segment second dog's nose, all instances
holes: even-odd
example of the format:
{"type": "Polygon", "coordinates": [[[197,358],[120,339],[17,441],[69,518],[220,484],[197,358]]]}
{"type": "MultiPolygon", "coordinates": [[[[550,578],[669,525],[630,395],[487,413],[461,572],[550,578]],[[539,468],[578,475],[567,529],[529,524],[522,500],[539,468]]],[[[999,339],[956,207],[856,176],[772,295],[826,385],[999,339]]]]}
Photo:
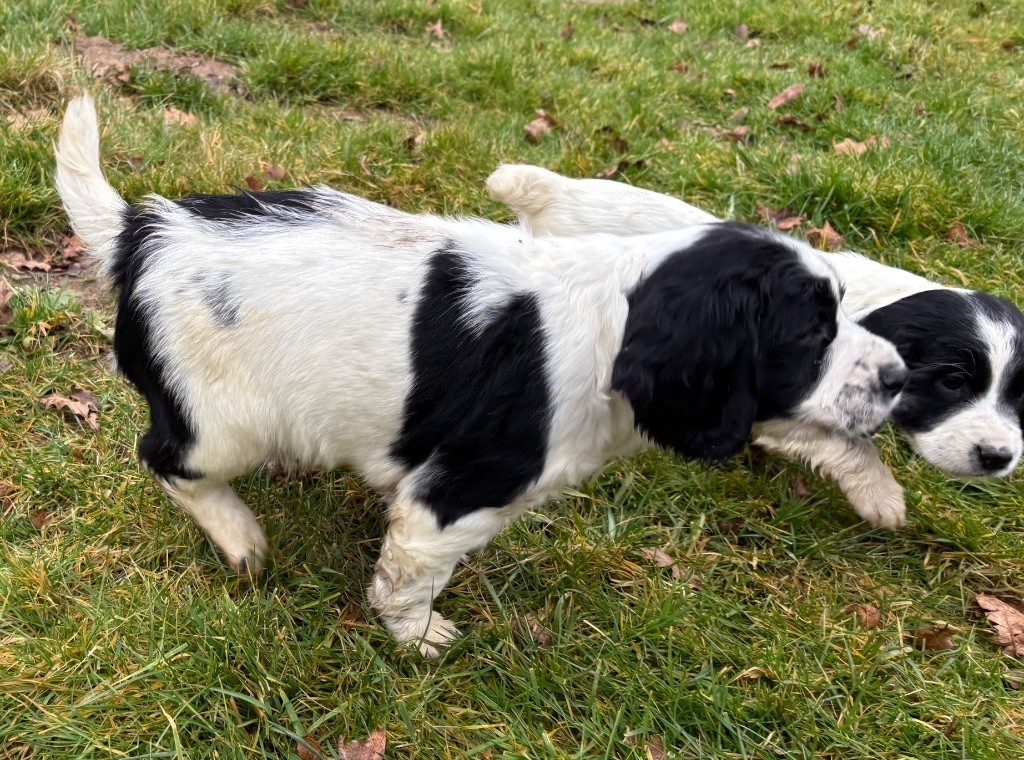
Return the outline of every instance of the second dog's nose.
{"type": "Polygon", "coordinates": [[[996,447],[985,444],[980,444],[975,446],[976,455],[983,469],[987,472],[997,472],[1001,470],[1012,461],[1013,455],[1008,447],[996,447]]]}
{"type": "Polygon", "coordinates": [[[891,395],[895,395],[904,388],[908,379],[908,372],[905,365],[901,363],[898,364],[894,363],[883,366],[879,372],[879,378],[882,388],[891,395]]]}

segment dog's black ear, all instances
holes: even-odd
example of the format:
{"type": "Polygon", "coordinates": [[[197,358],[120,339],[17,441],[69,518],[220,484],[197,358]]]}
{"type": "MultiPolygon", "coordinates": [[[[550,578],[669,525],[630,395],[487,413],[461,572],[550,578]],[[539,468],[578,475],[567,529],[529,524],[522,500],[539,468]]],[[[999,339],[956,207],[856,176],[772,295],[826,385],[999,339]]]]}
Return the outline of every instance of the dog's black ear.
{"type": "Polygon", "coordinates": [[[742,276],[729,277],[713,271],[715,253],[696,255],[685,253],[671,256],[640,283],[629,297],[629,311],[622,347],[614,363],[612,385],[631,404],[637,428],[658,444],[672,448],[684,456],[709,460],[723,460],[737,453],[749,439],[757,415],[758,397],[758,317],[762,295],[757,284],[742,276]]]}

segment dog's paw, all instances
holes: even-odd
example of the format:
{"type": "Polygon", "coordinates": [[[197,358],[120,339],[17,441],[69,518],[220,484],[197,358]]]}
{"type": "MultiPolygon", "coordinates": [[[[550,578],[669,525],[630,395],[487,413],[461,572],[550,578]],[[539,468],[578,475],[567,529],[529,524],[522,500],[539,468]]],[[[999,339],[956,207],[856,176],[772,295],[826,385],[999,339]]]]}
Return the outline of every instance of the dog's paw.
{"type": "Polygon", "coordinates": [[[417,647],[421,655],[428,659],[437,658],[448,644],[460,634],[457,628],[451,621],[429,609],[423,617],[394,619],[383,616],[383,621],[398,643],[417,647]]]}
{"type": "Polygon", "coordinates": [[[252,525],[247,525],[243,531],[230,542],[230,546],[222,546],[221,550],[230,566],[239,576],[253,578],[259,575],[264,568],[269,551],[269,545],[261,528],[254,520],[252,525]]]}
{"type": "Polygon", "coordinates": [[[886,480],[880,480],[863,487],[848,492],[847,496],[856,514],[872,526],[895,530],[906,526],[906,510],[903,488],[891,477],[886,480]]]}

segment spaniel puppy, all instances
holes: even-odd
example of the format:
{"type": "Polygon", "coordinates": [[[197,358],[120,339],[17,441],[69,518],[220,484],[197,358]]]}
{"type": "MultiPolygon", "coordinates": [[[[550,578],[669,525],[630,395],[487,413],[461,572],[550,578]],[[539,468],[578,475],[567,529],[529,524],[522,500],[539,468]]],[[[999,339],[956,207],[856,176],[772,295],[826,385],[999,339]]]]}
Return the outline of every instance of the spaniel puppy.
{"type": "MultiPolygon", "coordinates": [[[[1008,476],[1017,465],[1022,453],[1021,413],[1024,408],[1024,316],[1012,302],[978,291],[948,288],[902,270],[885,266],[853,253],[824,254],[839,274],[844,286],[843,309],[868,330],[893,342],[908,365],[911,376],[892,417],[907,435],[914,449],[935,466],[957,476],[1008,476]]],[[[631,234],[683,228],[718,221],[714,216],[674,198],[607,180],[570,179],[534,166],[506,165],[494,171],[486,184],[492,196],[512,207],[535,235],[573,236],[604,232],[631,234]]],[[[870,509],[871,505],[903,522],[903,493],[869,441],[838,438],[831,432],[792,419],[762,425],[757,444],[805,461],[836,480],[859,515],[870,509]]]]}
{"type": "Polygon", "coordinates": [[[842,315],[837,276],[809,246],[744,224],[719,224],[633,237],[534,238],[519,227],[408,214],[324,187],[226,196],[197,195],[173,201],[152,195],[135,207],[126,204],[101,174],[95,110],[87,97],[69,104],[57,149],[57,188],[73,225],[120,293],[114,347],[121,369],[148,401],[152,424],[139,443],[140,460],[169,496],[194,517],[239,572],[258,572],[269,550],[262,529],[228,482],[271,458],[324,468],[351,467],[390,500],[390,524],[367,596],[397,640],[416,643],[429,656],[457,633],[453,625],[431,609],[462,554],[485,546],[508,521],[591,474],[611,458],[653,442],[694,458],[721,460],[741,449],[755,424],[779,418],[799,420],[850,440],[871,434],[892,410],[907,373],[895,348],[842,315]]]}

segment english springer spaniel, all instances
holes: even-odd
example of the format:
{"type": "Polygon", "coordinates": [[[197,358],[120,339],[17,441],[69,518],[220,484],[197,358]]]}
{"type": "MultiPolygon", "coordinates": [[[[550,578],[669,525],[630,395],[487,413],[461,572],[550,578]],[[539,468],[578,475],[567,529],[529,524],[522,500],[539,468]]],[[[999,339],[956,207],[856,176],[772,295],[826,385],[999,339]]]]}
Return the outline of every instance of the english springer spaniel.
{"type": "MultiPolygon", "coordinates": [[[[1010,301],[979,291],[949,288],[896,268],[886,266],[854,253],[824,254],[839,274],[844,287],[843,309],[859,324],[894,343],[907,364],[911,377],[894,411],[893,420],[906,433],[914,449],[929,462],[956,476],[1008,476],[1018,464],[1022,450],[1021,414],[1024,409],[1024,314],[1010,301]]],[[[570,179],[535,166],[505,165],[496,170],[486,182],[492,196],[508,204],[535,235],[573,236],[597,233],[640,234],[719,222],[714,216],[672,197],[606,180],[570,179]]],[[[756,444],[805,461],[836,480],[859,515],[873,504],[888,517],[886,524],[904,523],[904,493],[867,439],[855,441],[795,420],[775,420],[761,427],[756,444]]]]}
{"type": "Polygon", "coordinates": [[[896,349],[842,314],[838,278],[822,256],[804,244],[747,225],[719,224],[633,237],[534,238],[518,226],[408,214],[324,187],[226,196],[196,195],[173,201],[152,195],[138,206],[128,206],[101,174],[95,107],[86,96],[70,102],[59,139],[56,186],[73,225],[120,294],[114,344],[120,368],[148,401],[152,425],[139,444],[140,461],[170,497],[195,519],[239,572],[256,573],[269,550],[257,520],[228,482],[271,458],[325,468],[350,467],[389,499],[389,527],[367,596],[397,641],[417,643],[428,657],[457,633],[453,625],[431,609],[462,554],[485,546],[508,521],[598,470],[609,459],[654,442],[689,457],[716,460],[731,456],[746,443],[754,425],[778,418],[801,420],[849,441],[869,435],[889,416],[907,375],[896,349]]]}

